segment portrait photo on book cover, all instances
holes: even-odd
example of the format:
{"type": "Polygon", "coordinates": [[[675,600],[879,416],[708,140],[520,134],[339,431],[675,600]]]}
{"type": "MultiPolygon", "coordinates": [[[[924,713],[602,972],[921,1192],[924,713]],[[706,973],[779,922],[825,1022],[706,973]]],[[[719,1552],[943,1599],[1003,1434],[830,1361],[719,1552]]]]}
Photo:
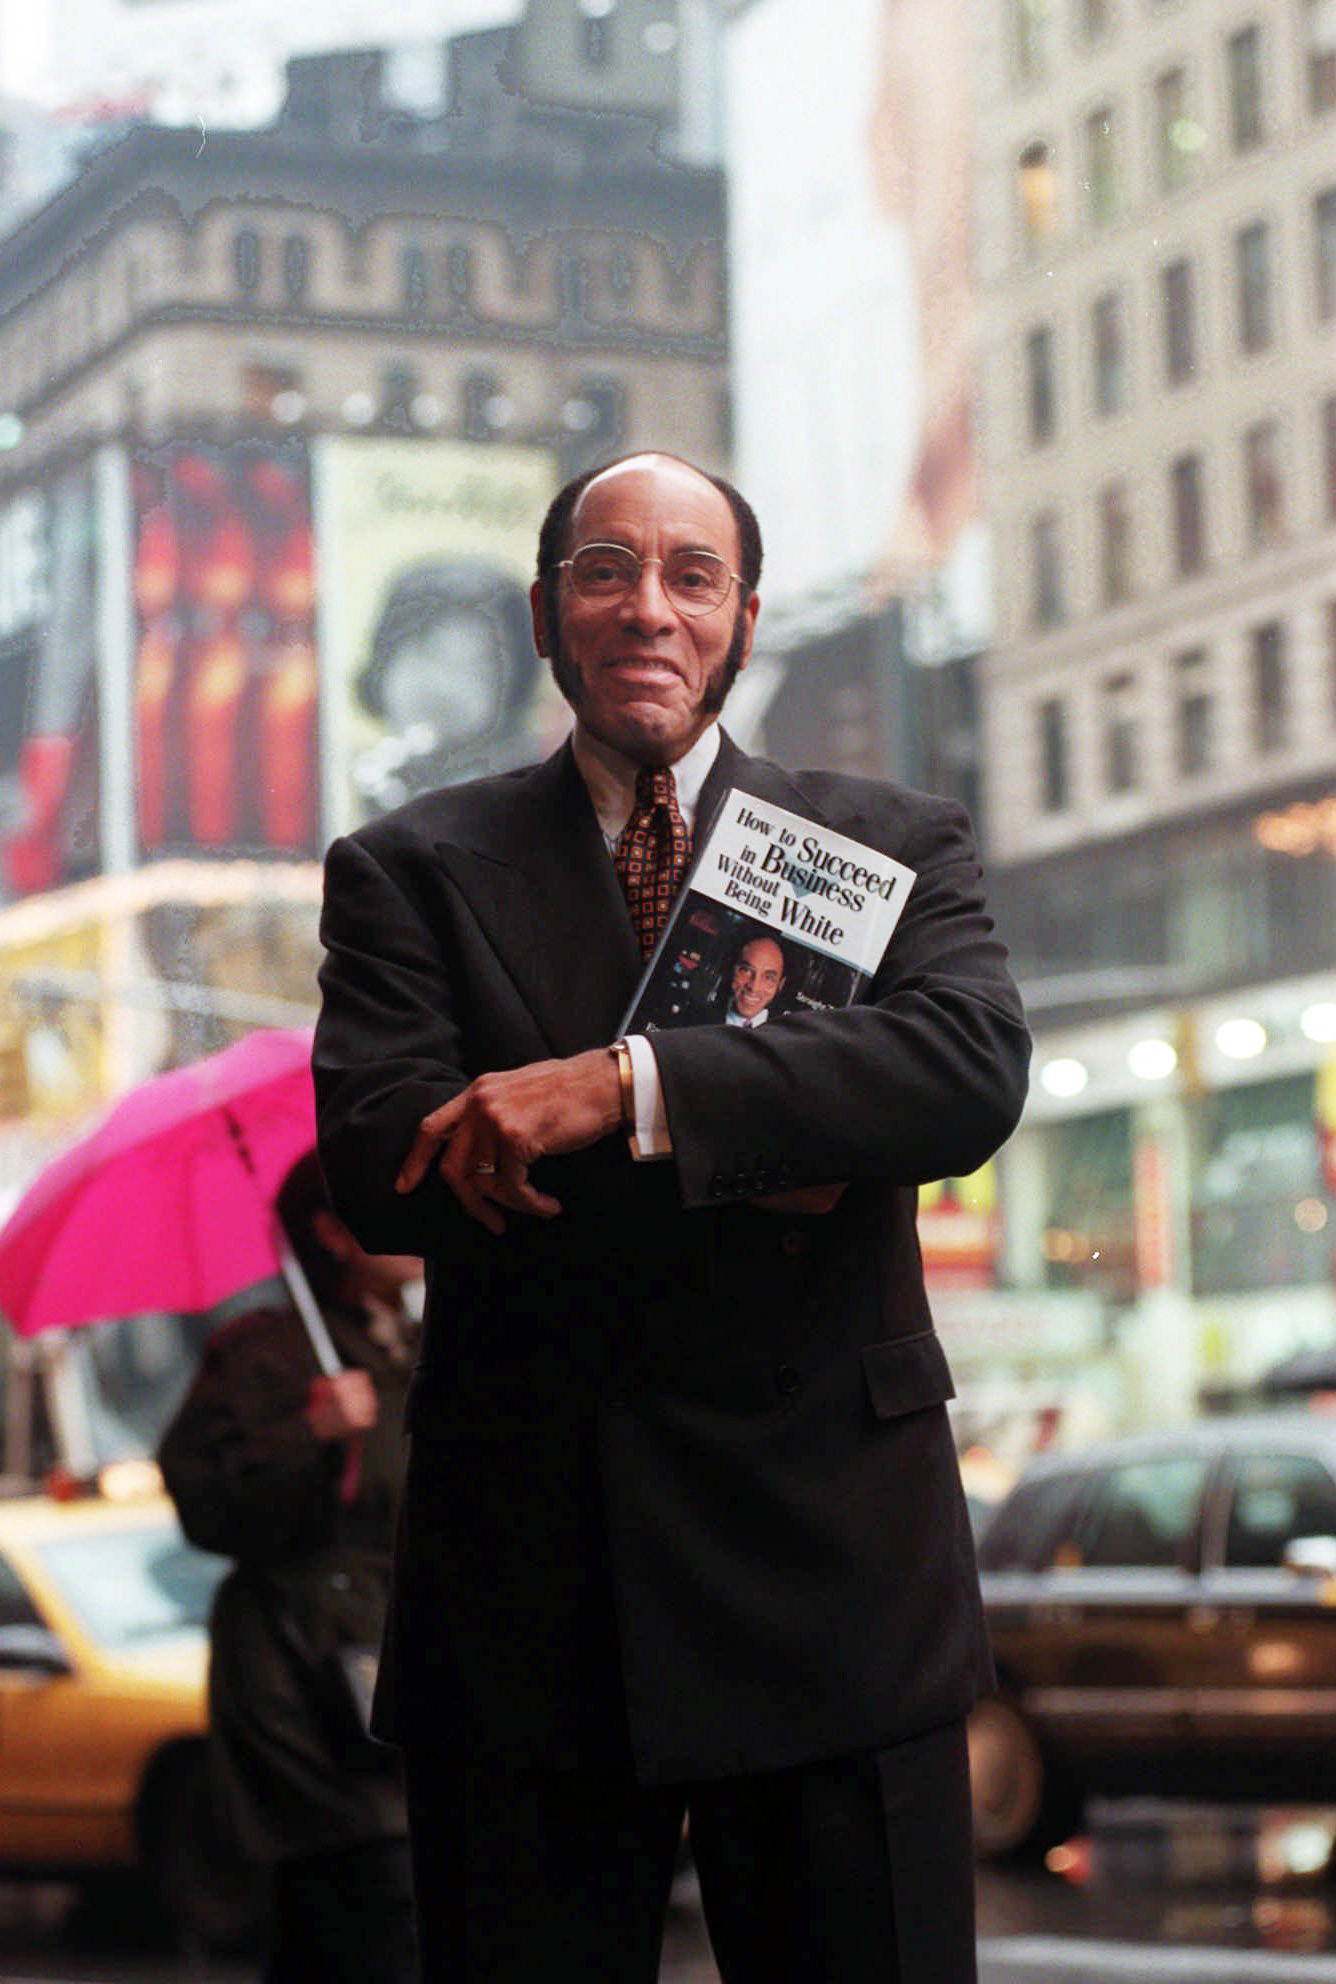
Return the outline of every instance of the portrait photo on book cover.
{"type": "Polygon", "coordinates": [[[646,1032],[692,1024],[727,1024],[754,1028],[797,1012],[843,1007],[852,1002],[861,976],[849,963],[777,935],[774,929],[758,918],[691,891],[672,928],[672,953],[660,958],[632,1014],[635,1029],[646,1032]]]}

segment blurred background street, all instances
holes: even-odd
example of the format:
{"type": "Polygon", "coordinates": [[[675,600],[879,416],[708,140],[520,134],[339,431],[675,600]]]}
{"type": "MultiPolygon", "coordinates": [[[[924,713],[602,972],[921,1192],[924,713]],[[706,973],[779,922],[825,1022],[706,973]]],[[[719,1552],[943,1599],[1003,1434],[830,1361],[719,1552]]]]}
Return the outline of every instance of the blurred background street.
{"type": "MultiPolygon", "coordinates": [[[[663,446],[734,478],[759,510],[767,547],[755,655],[726,713],[738,742],[779,759],[935,789],[969,807],[1036,1039],[1031,1098],[1018,1134],[980,1173],[923,1189],[919,1231],[934,1312],[957,1382],[953,1418],[1004,1690],[973,1726],[984,1978],[1336,1977],[1329,1815],[1336,1793],[1336,7],[1328,0],[555,0],[115,0],[0,0],[0,1222],[120,1097],[266,1028],[303,1043],[315,1010],[320,857],[331,838],[431,787],[528,762],[559,743],[568,713],[531,648],[526,602],[537,522],[564,478],[627,450],[663,446]]],[[[277,1284],[134,1299],[108,1289],[89,1253],[78,1297],[7,1281],[0,1317],[0,1972],[7,1978],[241,1980],[254,1963],[204,1954],[254,1916],[254,1894],[220,1876],[200,1788],[206,1618],[221,1563],[187,1551],[146,1466],[214,1328],[277,1284]],[[67,1884],[141,1863],[167,1922],[67,1884]]],[[[664,1978],[713,1980],[690,1880],[675,1898],[664,1978]]]]}

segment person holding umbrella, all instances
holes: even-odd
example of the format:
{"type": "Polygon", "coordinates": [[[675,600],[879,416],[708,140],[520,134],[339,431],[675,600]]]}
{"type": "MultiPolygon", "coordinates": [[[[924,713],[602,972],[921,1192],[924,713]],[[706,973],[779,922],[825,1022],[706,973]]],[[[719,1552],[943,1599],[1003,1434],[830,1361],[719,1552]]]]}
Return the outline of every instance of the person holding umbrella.
{"type": "Polygon", "coordinates": [[[385,1612],[393,1524],[402,1470],[401,1420],[413,1353],[402,1292],[422,1271],[415,1257],[368,1255],[331,1210],[314,1151],[294,1164],[276,1193],[275,1212],[345,1368],[322,1375],[307,1327],[292,1306],[258,1308],[219,1330],[159,1449],[159,1462],[185,1532],[198,1545],[236,1559],[214,1602],[210,1670],[211,1761],[223,1820],[244,1859],[269,1865],[272,1885],[265,1984],[294,1984],[311,1976],[357,1984],[408,1984],[416,1975],[405,1809],[396,1753],[367,1736],[362,1712],[385,1612]]]}

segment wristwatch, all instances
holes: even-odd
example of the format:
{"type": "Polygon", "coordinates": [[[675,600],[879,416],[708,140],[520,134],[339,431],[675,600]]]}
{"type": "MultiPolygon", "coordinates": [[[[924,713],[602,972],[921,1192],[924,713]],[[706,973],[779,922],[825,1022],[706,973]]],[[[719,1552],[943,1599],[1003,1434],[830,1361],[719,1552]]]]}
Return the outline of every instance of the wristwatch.
{"type": "Polygon", "coordinates": [[[612,1045],[609,1051],[616,1061],[619,1083],[622,1127],[629,1133],[634,1133],[636,1125],[634,1070],[631,1052],[627,1041],[623,1038],[612,1045]]]}

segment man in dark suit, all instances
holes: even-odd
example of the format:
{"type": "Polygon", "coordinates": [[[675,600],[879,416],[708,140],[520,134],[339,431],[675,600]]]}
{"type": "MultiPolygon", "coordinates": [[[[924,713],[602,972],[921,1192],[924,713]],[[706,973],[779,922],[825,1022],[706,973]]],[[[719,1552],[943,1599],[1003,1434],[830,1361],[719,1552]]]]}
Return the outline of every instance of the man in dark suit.
{"type": "Polygon", "coordinates": [[[1011,1131],[1023,1100],[1029,1049],[1018,999],[982,900],[969,822],[952,802],[830,773],[791,774],[739,752],[715,721],[754,634],[761,549],[754,516],[736,491],[669,455],[627,458],[561,492],[540,535],[534,633],[577,717],[573,741],[540,767],[423,796],[329,850],[316,1072],[322,1157],[336,1206],[366,1246],[427,1256],[428,1306],[378,1714],[406,1755],[425,1978],[493,1984],[654,1984],[678,1833],[688,1812],[706,1915],[725,1984],[961,1984],[975,1975],[965,1715],[990,1674],[968,1526],[944,1405],[953,1388],[926,1302],[914,1225],[917,1184],[974,1170],[1011,1131]],[[680,882],[694,829],[734,784],[906,862],[918,879],[865,1000],[750,1030],[711,1023],[618,1043],[617,1025],[680,882]]]}

